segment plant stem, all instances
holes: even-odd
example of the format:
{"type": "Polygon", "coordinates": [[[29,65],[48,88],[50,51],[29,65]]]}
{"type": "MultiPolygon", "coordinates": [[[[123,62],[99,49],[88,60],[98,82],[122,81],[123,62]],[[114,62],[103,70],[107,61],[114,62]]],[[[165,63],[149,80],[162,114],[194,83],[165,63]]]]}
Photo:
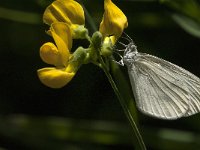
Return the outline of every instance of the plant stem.
{"type": "Polygon", "coordinates": [[[146,147],[144,143],[141,135],[133,118],[125,101],[122,97],[115,83],[112,78],[112,77],[109,72],[101,56],[99,57],[100,61],[101,65],[102,65],[102,69],[103,69],[112,87],[116,95],[117,96],[120,103],[132,127],[134,134],[134,135],[136,138],[136,143],[137,141],[136,145],[137,145],[136,149],[141,150],[146,150],[146,147]]]}

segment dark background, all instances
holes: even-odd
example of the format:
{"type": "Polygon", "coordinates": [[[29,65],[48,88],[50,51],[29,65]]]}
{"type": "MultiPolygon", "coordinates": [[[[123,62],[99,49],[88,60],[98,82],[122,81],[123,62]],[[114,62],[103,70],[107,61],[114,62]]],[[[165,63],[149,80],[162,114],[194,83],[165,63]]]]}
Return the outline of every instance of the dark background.
{"type": "MultiPolygon", "coordinates": [[[[46,149],[51,150],[109,150],[134,149],[134,144],[132,141],[131,128],[117,99],[103,71],[91,64],[83,65],[74,78],[68,85],[61,89],[51,89],[42,85],[38,79],[36,72],[39,68],[47,67],[47,64],[43,63],[39,56],[39,49],[42,44],[48,41],[54,41],[44,32],[49,28],[42,23],[42,15],[45,9],[52,1],[48,0],[2,0],[0,3],[0,63],[1,67],[0,74],[0,150],[42,150],[46,149]]],[[[124,31],[134,39],[139,51],[158,56],[179,65],[200,77],[200,57],[199,53],[200,33],[200,22],[198,14],[199,3],[192,0],[185,1],[173,0],[164,2],[153,0],[115,0],[115,4],[123,10],[127,17],[129,22],[129,27],[124,31]],[[172,17],[174,15],[180,15],[189,18],[190,20],[183,19],[181,23],[172,17]],[[184,20],[188,26],[184,26],[184,20]],[[179,5],[179,8],[173,6],[179,5]]],[[[200,114],[174,121],[164,121],[148,117],[138,112],[138,125],[148,149],[157,150],[177,150],[200,149],[200,114]]],[[[92,2],[83,0],[82,3],[93,18],[97,28],[102,18],[103,12],[103,0],[93,1],[92,2]]],[[[93,31],[89,22],[86,22],[86,27],[88,27],[91,34],[93,31]]],[[[127,78],[127,70],[122,68],[124,74],[127,78]]]]}

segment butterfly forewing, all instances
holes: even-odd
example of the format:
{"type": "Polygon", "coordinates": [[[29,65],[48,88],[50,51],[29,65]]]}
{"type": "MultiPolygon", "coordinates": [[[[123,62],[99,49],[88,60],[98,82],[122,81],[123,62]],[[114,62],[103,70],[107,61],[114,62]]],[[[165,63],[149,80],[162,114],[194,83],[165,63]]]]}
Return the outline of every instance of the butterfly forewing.
{"type": "Polygon", "coordinates": [[[200,111],[200,101],[199,103],[200,95],[200,88],[199,90],[200,85],[199,78],[184,69],[164,60],[148,54],[138,53],[132,63],[128,67],[129,74],[135,97],[138,108],[143,112],[147,114],[158,118],[167,119],[175,119],[180,117],[185,116],[191,115],[200,111]]]}

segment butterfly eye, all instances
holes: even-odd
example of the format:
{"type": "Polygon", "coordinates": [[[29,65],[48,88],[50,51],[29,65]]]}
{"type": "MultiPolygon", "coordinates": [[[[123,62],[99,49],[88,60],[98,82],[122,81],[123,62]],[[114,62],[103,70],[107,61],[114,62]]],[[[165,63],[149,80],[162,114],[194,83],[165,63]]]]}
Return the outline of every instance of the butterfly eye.
{"type": "Polygon", "coordinates": [[[131,44],[131,48],[134,48],[136,46],[132,45],[131,44]]]}
{"type": "Polygon", "coordinates": [[[132,42],[130,47],[132,50],[136,50],[137,49],[136,44],[135,46],[132,42]]]}

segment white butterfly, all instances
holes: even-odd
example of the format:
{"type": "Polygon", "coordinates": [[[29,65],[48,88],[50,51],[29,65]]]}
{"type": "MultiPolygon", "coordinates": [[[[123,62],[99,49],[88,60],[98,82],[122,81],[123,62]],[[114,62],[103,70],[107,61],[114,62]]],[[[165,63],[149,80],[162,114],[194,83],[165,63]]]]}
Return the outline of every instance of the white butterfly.
{"type": "Polygon", "coordinates": [[[126,47],[121,62],[122,66],[125,64],[128,68],[129,77],[131,82],[132,88],[138,109],[142,112],[153,117],[161,119],[175,119],[192,115],[200,112],[200,79],[188,71],[178,66],[167,61],[151,55],[143,53],[139,53],[135,45],[132,40],[128,36],[130,43],[126,47]]]}

